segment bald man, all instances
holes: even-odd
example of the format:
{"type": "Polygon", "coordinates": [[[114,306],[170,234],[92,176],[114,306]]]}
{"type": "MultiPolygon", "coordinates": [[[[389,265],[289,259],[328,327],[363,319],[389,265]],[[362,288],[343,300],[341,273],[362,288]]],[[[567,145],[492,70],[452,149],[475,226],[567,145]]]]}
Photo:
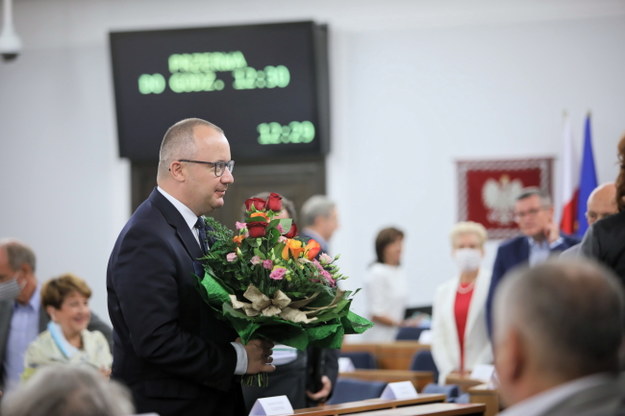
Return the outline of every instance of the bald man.
{"type": "Polygon", "coordinates": [[[243,347],[233,328],[220,319],[201,298],[194,275],[203,273],[198,260],[207,249],[203,235],[202,217],[223,206],[228,188],[234,181],[230,147],[222,129],[204,120],[192,118],[181,121],[170,127],[162,141],[157,176],[157,187],[137,209],[120,234],[110,257],[107,276],[108,308],[114,330],[113,377],[127,384],[133,394],[137,413],[155,413],[161,416],[236,416],[246,414],[239,375],[273,371],[270,343],[253,340],[243,347]]]}
{"type": "Polygon", "coordinates": [[[499,416],[611,416],[623,414],[624,379],[619,376],[619,352],[623,342],[623,328],[625,323],[623,294],[613,273],[586,258],[549,261],[537,266],[512,272],[498,288],[494,303],[494,351],[500,397],[508,408],[499,416]]]}
{"type": "MultiPolygon", "coordinates": [[[[587,209],[585,214],[589,227],[598,221],[609,216],[618,213],[618,208],[616,202],[616,186],[612,181],[598,186],[590,194],[587,201],[587,209]]],[[[562,252],[561,256],[569,257],[581,255],[581,245],[578,244],[562,252]]]]}

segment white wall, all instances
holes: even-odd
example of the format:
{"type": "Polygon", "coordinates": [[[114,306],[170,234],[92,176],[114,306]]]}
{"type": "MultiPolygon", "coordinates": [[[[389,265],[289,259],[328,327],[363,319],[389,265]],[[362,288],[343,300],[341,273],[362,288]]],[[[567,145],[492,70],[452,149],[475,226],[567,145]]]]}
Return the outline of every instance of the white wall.
{"type": "MultiPolygon", "coordinates": [[[[92,304],[97,313],[106,318],[105,276],[108,254],[129,213],[129,163],[118,158],[107,33],[112,30],[193,26],[311,19],[330,24],[333,151],[328,158],[329,194],[340,204],[341,228],[334,237],[333,252],[342,253],[342,269],[352,277],[347,286],[358,287],[368,263],[373,259],[373,238],[380,227],[394,223],[407,231],[405,265],[411,278],[411,300],[414,305],[429,303],[436,285],[454,274],[449,260],[448,231],[456,219],[455,159],[536,156],[559,156],[562,112],[568,109],[577,138],[581,139],[584,113],[592,109],[595,154],[600,182],[615,178],[615,145],[625,131],[625,84],[622,70],[625,66],[625,2],[621,0],[495,1],[399,1],[268,1],[120,0],[17,0],[14,6],[16,26],[25,46],[22,55],[14,63],[0,63],[0,196],[0,237],[12,236],[31,244],[38,254],[41,281],[68,270],[86,278],[95,292],[92,304]]],[[[496,245],[489,243],[489,262],[496,245]]],[[[356,307],[362,309],[363,296],[356,307]]]]}

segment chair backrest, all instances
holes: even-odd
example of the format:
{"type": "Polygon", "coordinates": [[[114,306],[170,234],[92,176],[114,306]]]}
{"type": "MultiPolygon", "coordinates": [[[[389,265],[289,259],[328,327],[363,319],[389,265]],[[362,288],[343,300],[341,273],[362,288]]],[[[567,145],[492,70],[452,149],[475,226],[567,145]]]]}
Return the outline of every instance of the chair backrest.
{"type": "Polygon", "coordinates": [[[360,369],[377,369],[377,364],[375,358],[372,353],[364,351],[355,351],[353,352],[341,352],[339,356],[350,358],[355,368],[360,369]]]}
{"type": "Polygon", "coordinates": [[[431,371],[433,374],[433,380],[436,381],[438,380],[438,371],[430,350],[420,350],[414,354],[411,365],[410,366],[410,370],[415,371],[431,371]]]}
{"type": "Polygon", "coordinates": [[[413,340],[418,341],[421,333],[426,328],[420,327],[400,327],[398,331],[396,336],[396,340],[413,340]]]}
{"type": "Polygon", "coordinates": [[[447,398],[447,401],[452,401],[459,396],[459,388],[457,385],[453,384],[444,385],[440,385],[436,383],[428,383],[424,388],[422,392],[424,393],[439,394],[445,394],[447,398]]]}
{"type": "Polygon", "coordinates": [[[333,393],[328,403],[331,404],[337,404],[380,397],[387,384],[386,382],[376,381],[369,381],[356,379],[352,379],[339,377],[334,388],[333,393]]]}

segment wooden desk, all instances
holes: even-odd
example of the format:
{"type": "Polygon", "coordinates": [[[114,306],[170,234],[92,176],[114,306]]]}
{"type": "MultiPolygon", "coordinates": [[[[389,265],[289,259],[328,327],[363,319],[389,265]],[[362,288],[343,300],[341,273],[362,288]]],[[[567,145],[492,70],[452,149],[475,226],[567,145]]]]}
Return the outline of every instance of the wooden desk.
{"type": "Polygon", "coordinates": [[[396,341],[388,343],[363,343],[343,344],[341,350],[347,352],[363,351],[372,353],[376,359],[378,368],[383,369],[408,370],[414,355],[417,351],[430,349],[430,345],[420,343],[416,341],[396,341]]]}
{"type": "Polygon", "coordinates": [[[359,413],[358,416],[458,416],[462,415],[467,416],[484,416],[485,405],[481,404],[466,404],[444,403],[436,403],[434,404],[428,404],[390,409],[374,411],[359,413]]]}
{"type": "Polygon", "coordinates": [[[479,385],[484,384],[483,380],[472,379],[467,376],[458,373],[452,372],[447,376],[445,380],[445,384],[455,384],[459,386],[462,393],[467,392],[472,387],[479,385]]]}
{"type": "Polygon", "coordinates": [[[395,370],[362,370],[339,373],[339,377],[357,379],[371,381],[396,382],[403,381],[411,381],[418,392],[421,392],[425,386],[433,381],[433,373],[425,371],[395,370]]]}
{"type": "Polygon", "coordinates": [[[396,400],[378,399],[380,398],[345,403],[332,405],[326,405],[308,408],[296,409],[294,415],[317,416],[332,416],[341,415],[373,410],[388,409],[419,404],[423,404],[439,402],[444,402],[446,395],[436,394],[423,394],[418,397],[413,399],[396,400]]]}
{"type": "Polygon", "coordinates": [[[494,416],[498,414],[500,406],[499,399],[499,395],[497,390],[493,388],[486,384],[480,384],[482,385],[475,386],[468,389],[469,394],[471,403],[482,403],[486,405],[485,416],[494,416]]]}

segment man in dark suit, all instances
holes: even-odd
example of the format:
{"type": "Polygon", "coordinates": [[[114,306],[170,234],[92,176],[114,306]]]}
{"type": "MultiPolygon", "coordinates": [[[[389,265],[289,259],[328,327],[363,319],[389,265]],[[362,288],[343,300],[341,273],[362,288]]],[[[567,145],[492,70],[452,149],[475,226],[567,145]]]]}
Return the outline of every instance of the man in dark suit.
{"type": "Polygon", "coordinates": [[[574,245],[579,243],[579,240],[561,233],[553,219],[554,211],[550,196],[536,188],[525,188],[516,200],[514,211],[515,218],[522,235],[503,242],[499,247],[496,256],[486,304],[486,312],[488,331],[492,336],[492,303],[495,290],[508,271],[517,266],[526,264],[533,265],[544,261],[553,254],[559,253],[574,245]]]}
{"type": "MultiPolygon", "coordinates": [[[[325,196],[321,195],[314,195],[303,204],[300,215],[303,227],[300,238],[305,241],[313,239],[319,243],[321,247],[320,253],[329,253],[329,241],[338,227],[338,215],[335,203],[325,196]]],[[[309,375],[307,383],[308,406],[313,406],[320,402],[324,402],[330,397],[338,375],[338,366],[339,350],[329,349],[309,348],[307,352],[307,371],[309,375]]]]}
{"type": "Polygon", "coordinates": [[[497,290],[494,303],[494,343],[495,363],[499,384],[498,390],[503,401],[509,407],[500,416],[612,416],[624,414],[623,395],[625,388],[623,376],[619,376],[619,355],[623,342],[623,328],[625,323],[623,294],[613,273],[593,262],[583,259],[558,259],[510,273],[497,290]]]}
{"type": "MultiPolygon", "coordinates": [[[[38,281],[35,274],[36,258],[32,249],[19,241],[6,239],[0,242],[0,392],[4,390],[8,391],[18,383],[23,370],[24,354],[29,344],[34,341],[38,334],[45,330],[50,319],[40,302],[38,281]]],[[[103,333],[110,343],[112,336],[111,328],[92,313],[88,329],[92,331],[97,330],[103,333]]]]}
{"type": "Polygon", "coordinates": [[[201,217],[222,206],[227,189],[234,181],[229,143],[219,127],[200,119],[187,119],[174,124],[166,133],[161,144],[157,180],[158,186],[137,209],[121,232],[111,254],[107,276],[109,314],[114,328],[113,377],[126,383],[132,391],[138,413],[155,412],[161,416],[238,415],[245,413],[239,375],[273,371],[270,343],[254,339],[243,347],[230,325],[219,319],[201,298],[195,275],[203,272],[198,260],[207,248],[202,238],[201,217]]]}

